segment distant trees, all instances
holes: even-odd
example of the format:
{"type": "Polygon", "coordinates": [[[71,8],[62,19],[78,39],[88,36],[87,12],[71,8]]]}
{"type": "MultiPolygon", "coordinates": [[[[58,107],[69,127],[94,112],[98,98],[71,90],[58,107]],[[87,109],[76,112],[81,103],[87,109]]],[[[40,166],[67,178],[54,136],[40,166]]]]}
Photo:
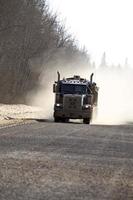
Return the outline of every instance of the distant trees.
{"type": "Polygon", "coordinates": [[[0,102],[8,103],[13,102],[24,102],[26,93],[34,88],[38,87],[38,81],[40,74],[45,68],[49,66],[53,67],[57,64],[61,64],[65,62],[69,63],[77,63],[81,62],[86,63],[88,62],[89,58],[85,49],[79,49],[76,44],[74,39],[66,31],[64,26],[59,23],[56,15],[50,13],[47,4],[45,0],[0,0],[0,102]],[[36,64],[33,65],[34,61],[36,64]]]}
{"type": "Polygon", "coordinates": [[[128,58],[125,58],[125,62],[123,64],[117,63],[119,64],[109,64],[107,63],[107,59],[106,52],[104,52],[101,58],[101,60],[100,64],[98,68],[101,70],[111,69],[114,70],[129,69],[130,67],[129,63],[128,62],[128,58]]]}
{"type": "Polygon", "coordinates": [[[129,68],[128,58],[125,58],[124,68],[127,68],[125,69],[129,68]]]}
{"type": "Polygon", "coordinates": [[[106,53],[104,52],[102,56],[100,67],[102,68],[106,68],[107,66],[106,57],[106,53]]]}

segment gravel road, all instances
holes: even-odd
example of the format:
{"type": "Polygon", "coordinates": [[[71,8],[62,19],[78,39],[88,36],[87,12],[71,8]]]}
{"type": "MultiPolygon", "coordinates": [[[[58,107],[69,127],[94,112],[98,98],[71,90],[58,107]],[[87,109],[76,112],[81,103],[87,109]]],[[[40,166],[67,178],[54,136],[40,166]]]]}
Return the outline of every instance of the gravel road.
{"type": "Polygon", "coordinates": [[[90,125],[90,126],[78,123],[69,123],[65,124],[57,123],[51,121],[41,123],[37,122],[25,124],[20,124],[5,128],[1,127],[0,130],[0,200],[124,200],[133,199],[133,125],[118,125],[114,126],[94,125],[90,125]]]}

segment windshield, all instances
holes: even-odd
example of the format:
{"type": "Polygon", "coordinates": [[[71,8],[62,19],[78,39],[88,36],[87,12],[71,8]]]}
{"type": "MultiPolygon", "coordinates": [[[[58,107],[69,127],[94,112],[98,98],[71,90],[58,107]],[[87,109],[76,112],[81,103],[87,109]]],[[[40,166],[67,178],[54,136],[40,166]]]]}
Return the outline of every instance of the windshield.
{"type": "Polygon", "coordinates": [[[61,89],[61,93],[66,94],[86,94],[86,85],[72,84],[62,84],[61,89]]]}

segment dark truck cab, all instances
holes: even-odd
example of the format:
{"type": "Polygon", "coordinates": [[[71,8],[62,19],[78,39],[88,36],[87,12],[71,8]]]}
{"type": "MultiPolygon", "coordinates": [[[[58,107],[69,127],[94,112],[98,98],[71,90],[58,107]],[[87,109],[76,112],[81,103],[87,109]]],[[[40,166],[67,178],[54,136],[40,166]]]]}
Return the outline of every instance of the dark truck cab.
{"type": "Polygon", "coordinates": [[[87,80],[78,76],[76,76],[69,78],[60,79],[60,74],[58,71],[58,79],[53,86],[53,91],[55,94],[54,116],[55,123],[56,122],[60,122],[58,121],[67,122],[71,119],[83,119],[83,123],[89,124],[92,119],[94,108],[97,107],[98,97],[98,88],[95,82],[93,82],[93,74],[91,74],[90,79],[91,80],[87,80]]]}

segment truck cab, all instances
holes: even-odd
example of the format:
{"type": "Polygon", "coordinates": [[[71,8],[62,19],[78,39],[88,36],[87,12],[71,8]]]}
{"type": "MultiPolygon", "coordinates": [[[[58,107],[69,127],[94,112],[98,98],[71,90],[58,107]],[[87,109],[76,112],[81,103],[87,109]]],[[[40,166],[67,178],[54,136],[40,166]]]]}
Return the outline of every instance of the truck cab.
{"type": "Polygon", "coordinates": [[[60,74],[58,71],[58,79],[53,86],[53,91],[55,94],[54,114],[54,118],[55,122],[68,122],[70,118],[71,119],[83,119],[84,124],[89,124],[92,119],[93,109],[97,106],[98,96],[98,89],[97,85],[93,81],[93,74],[91,74],[90,79],[91,80],[87,80],[76,75],[72,76],[74,77],[60,79],[60,74]]]}

